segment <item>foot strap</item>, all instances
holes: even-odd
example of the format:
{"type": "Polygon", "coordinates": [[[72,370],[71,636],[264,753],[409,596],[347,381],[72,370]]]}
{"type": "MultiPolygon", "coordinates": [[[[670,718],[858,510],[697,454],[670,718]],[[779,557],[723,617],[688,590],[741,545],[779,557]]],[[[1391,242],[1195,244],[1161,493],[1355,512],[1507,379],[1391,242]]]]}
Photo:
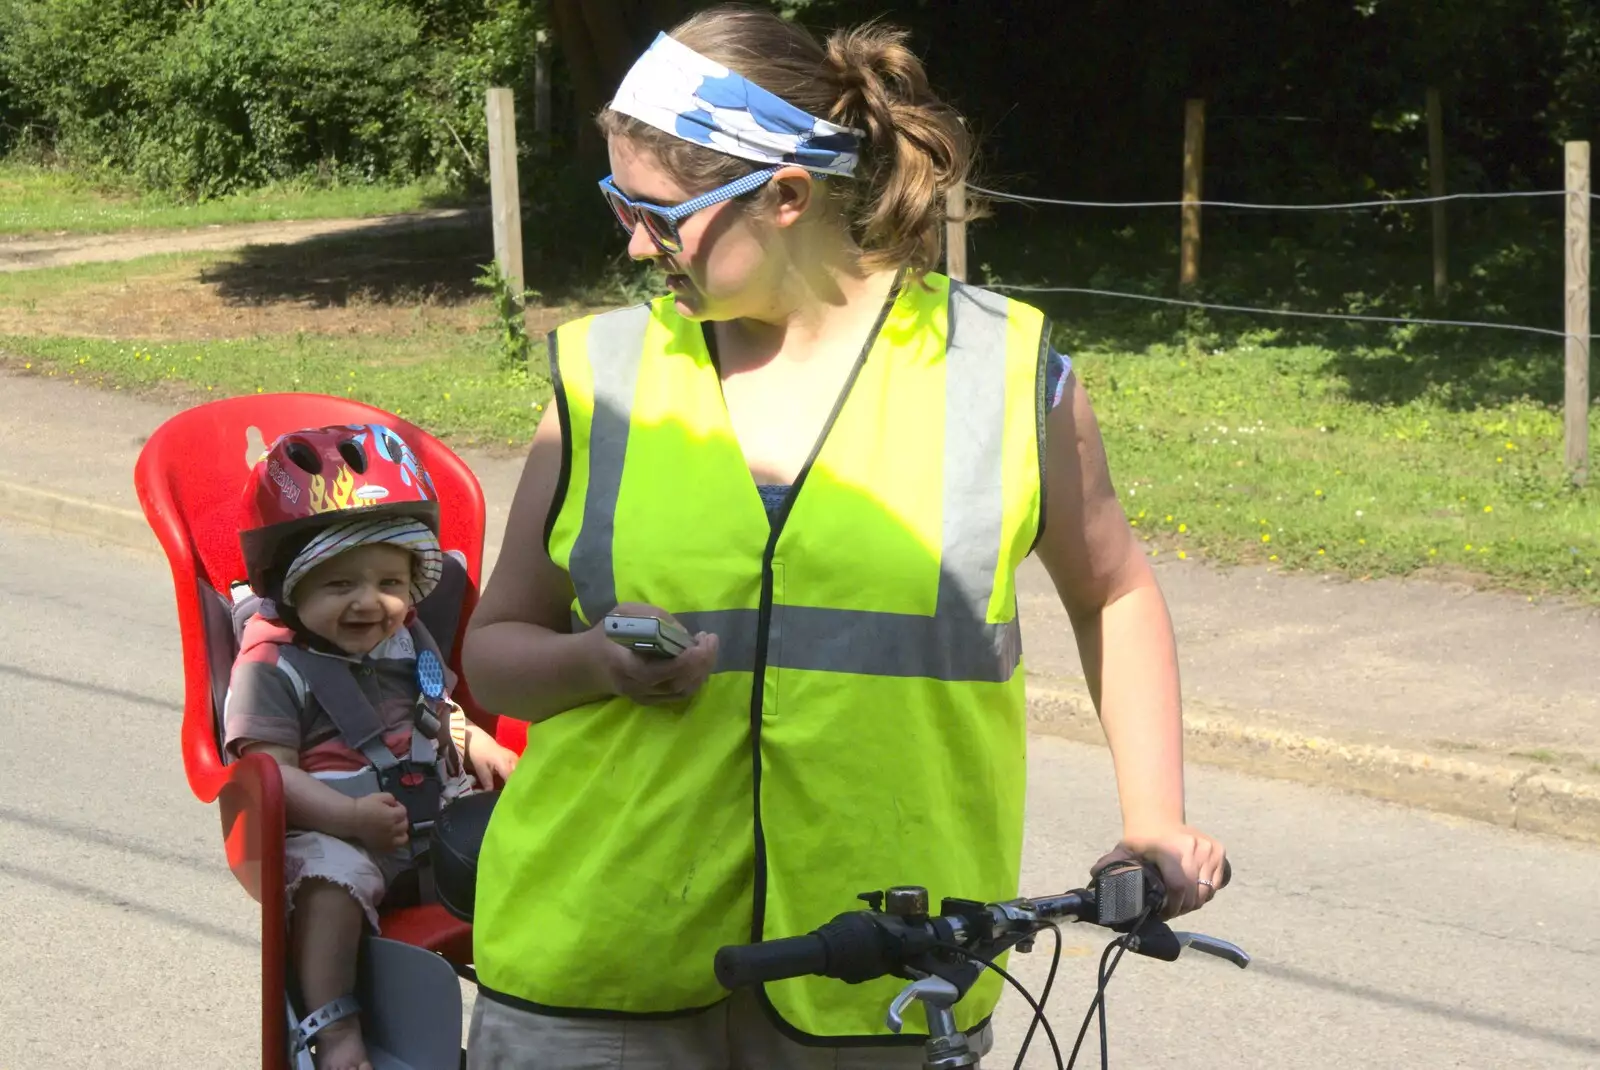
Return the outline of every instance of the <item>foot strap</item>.
{"type": "Polygon", "coordinates": [[[361,1009],[359,1001],[351,994],[331,1001],[309,1014],[296,1026],[290,1039],[293,1050],[297,1051],[304,1050],[318,1033],[328,1026],[358,1014],[361,1009]]]}

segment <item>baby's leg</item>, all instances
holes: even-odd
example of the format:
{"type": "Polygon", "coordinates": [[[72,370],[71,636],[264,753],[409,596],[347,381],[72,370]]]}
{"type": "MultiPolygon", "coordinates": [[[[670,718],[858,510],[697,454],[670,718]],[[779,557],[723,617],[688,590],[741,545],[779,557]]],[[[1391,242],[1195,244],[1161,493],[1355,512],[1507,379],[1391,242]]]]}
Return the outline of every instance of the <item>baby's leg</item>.
{"type": "MultiPolygon", "coordinates": [[[[353,992],[356,982],[359,948],[366,913],[348,889],[320,878],[305,879],[295,892],[291,931],[291,949],[306,1013],[353,992]]],[[[362,1039],[359,1014],[326,1026],[315,1038],[317,1070],[372,1070],[362,1039]]]]}
{"type": "MultiPolygon", "coordinates": [[[[292,831],[285,842],[285,875],[291,900],[291,956],[299,981],[304,1014],[310,1014],[329,1002],[351,994],[355,987],[363,925],[378,926],[377,904],[385,897],[386,881],[377,859],[356,845],[317,831],[292,831]]],[[[362,1039],[359,1015],[328,1025],[315,1037],[318,1070],[372,1070],[362,1039]]]]}

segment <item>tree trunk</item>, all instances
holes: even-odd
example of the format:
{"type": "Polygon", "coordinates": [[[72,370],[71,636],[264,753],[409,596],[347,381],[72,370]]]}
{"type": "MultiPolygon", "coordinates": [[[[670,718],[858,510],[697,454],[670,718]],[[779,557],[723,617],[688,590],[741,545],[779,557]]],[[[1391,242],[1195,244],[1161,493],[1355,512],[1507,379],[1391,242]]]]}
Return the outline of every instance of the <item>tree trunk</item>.
{"type": "Polygon", "coordinates": [[[561,47],[572,83],[578,123],[578,151],[580,156],[597,158],[603,155],[603,145],[592,120],[607,103],[630,66],[658,32],[669,29],[689,10],[687,0],[553,0],[550,8],[552,28],[561,47]]]}

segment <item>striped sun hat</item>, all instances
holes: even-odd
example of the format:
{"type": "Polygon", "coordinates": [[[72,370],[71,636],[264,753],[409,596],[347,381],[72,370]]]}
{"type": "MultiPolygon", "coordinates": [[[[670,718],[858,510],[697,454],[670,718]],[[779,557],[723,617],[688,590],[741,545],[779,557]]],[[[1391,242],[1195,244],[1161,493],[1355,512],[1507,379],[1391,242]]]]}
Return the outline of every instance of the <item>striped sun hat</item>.
{"type": "Polygon", "coordinates": [[[285,573],[280,600],[284,605],[294,606],[293,589],[312,569],[342,553],[360,546],[380,543],[399,546],[411,551],[414,558],[411,592],[413,603],[420,603],[437,585],[442,574],[443,558],[438,539],[428,525],[409,517],[352,519],[323,529],[298,553],[285,573]]]}

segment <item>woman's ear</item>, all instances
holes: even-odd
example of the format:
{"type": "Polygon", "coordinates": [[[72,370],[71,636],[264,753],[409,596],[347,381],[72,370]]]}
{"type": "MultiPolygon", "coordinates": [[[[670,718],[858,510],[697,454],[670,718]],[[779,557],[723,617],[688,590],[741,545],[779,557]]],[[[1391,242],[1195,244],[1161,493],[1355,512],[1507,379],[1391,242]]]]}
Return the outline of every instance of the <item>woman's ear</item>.
{"type": "Polygon", "coordinates": [[[816,192],[815,181],[806,169],[796,166],[780,169],[772,181],[777,193],[777,203],[774,222],[780,227],[793,226],[811,207],[816,192]]]}

